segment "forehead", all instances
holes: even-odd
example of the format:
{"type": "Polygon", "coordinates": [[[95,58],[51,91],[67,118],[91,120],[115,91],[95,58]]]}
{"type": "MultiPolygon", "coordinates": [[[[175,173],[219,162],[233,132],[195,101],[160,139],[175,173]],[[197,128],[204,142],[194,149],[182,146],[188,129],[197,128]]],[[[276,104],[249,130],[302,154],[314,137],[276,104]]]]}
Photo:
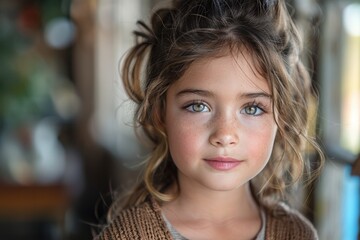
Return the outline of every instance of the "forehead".
{"type": "Polygon", "coordinates": [[[199,59],[193,62],[178,81],[176,81],[173,85],[178,88],[194,87],[203,88],[205,87],[215,89],[219,86],[225,84],[230,85],[228,90],[237,89],[241,86],[243,90],[249,91],[256,90],[265,92],[270,95],[270,90],[269,85],[263,74],[260,73],[252,55],[246,51],[240,51],[235,53],[229,52],[225,54],[214,57],[208,57],[199,59]]]}

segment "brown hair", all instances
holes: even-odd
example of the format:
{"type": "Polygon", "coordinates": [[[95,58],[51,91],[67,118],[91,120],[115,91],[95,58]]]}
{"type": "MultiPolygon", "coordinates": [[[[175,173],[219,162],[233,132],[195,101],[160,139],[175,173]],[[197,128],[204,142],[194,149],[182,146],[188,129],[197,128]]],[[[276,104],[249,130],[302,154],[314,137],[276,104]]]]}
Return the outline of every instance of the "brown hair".
{"type": "Polygon", "coordinates": [[[322,160],[322,153],[315,141],[307,136],[308,112],[311,87],[309,75],[303,65],[300,56],[302,46],[300,37],[283,1],[237,0],[183,0],[174,2],[172,6],[158,10],[152,15],[150,27],[141,21],[137,22],[141,29],[135,32],[137,42],[125,58],[122,70],[123,83],[130,98],[138,104],[135,116],[135,121],[152,143],[153,147],[151,154],[147,161],[143,178],[128,199],[127,205],[134,205],[142,202],[151,195],[159,201],[168,201],[177,196],[165,194],[164,190],[172,184],[177,184],[177,172],[169,153],[166,134],[163,128],[162,112],[164,111],[166,92],[170,85],[179,79],[194,61],[201,58],[216,57],[227,52],[241,51],[245,48],[251,53],[256,63],[257,71],[267,79],[272,93],[272,101],[278,131],[272,155],[266,167],[251,183],[259,201],[263,203],[266,198],[283,198],[287,187],[300,179],[309,164],[303,155],[304,143],[308,143],[318,152],[322,160]]]}

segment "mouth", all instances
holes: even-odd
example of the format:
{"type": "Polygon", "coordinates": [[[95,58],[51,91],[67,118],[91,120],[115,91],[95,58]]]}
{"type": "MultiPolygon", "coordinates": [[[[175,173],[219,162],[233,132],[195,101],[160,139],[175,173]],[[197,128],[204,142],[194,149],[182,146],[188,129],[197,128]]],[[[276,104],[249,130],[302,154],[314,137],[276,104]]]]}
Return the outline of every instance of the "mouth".
{"type": "Polygon", "coordinates": [[[207,164],[215,170],[224,171],[230,170],[236,167],[244,161],[242,161],[237,159],[226,157],[215,157],[217,158],[204,159],[207,164]]]}

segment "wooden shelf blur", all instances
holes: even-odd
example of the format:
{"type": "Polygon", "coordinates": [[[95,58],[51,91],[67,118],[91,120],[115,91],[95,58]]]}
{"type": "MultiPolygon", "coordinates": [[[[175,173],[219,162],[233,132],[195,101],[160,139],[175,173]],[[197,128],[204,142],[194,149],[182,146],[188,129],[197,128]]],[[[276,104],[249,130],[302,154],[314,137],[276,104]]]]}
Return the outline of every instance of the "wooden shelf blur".
{"type": "Polygon", "coordinates": [[[27,218],[46,217],[55,218],[58,220],[64,218],[66,210],[69,204],[69,197],[65,188],[66,187],[60,185],[42,186],[35,185],[31,186],[5,185],[0,184],[0,217],[23,218],[27,218]]]}

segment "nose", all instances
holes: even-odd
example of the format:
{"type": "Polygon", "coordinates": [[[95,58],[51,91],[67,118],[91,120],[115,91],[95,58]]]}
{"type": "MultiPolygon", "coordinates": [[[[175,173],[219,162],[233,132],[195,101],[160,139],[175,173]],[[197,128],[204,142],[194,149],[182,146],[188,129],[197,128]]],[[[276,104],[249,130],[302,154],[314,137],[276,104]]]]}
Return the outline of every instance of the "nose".
{"type": "Polygon", "coordinates": [[[236,118],[232,117],[233,118],[220,118],[214,122],[213,129],[213,130],[209,138],[209,142],[214,146],[219,147],[227,147],[234,146],[238,143],[239,139],[238,132],[239,131],[237,122],[236,118]]]}

